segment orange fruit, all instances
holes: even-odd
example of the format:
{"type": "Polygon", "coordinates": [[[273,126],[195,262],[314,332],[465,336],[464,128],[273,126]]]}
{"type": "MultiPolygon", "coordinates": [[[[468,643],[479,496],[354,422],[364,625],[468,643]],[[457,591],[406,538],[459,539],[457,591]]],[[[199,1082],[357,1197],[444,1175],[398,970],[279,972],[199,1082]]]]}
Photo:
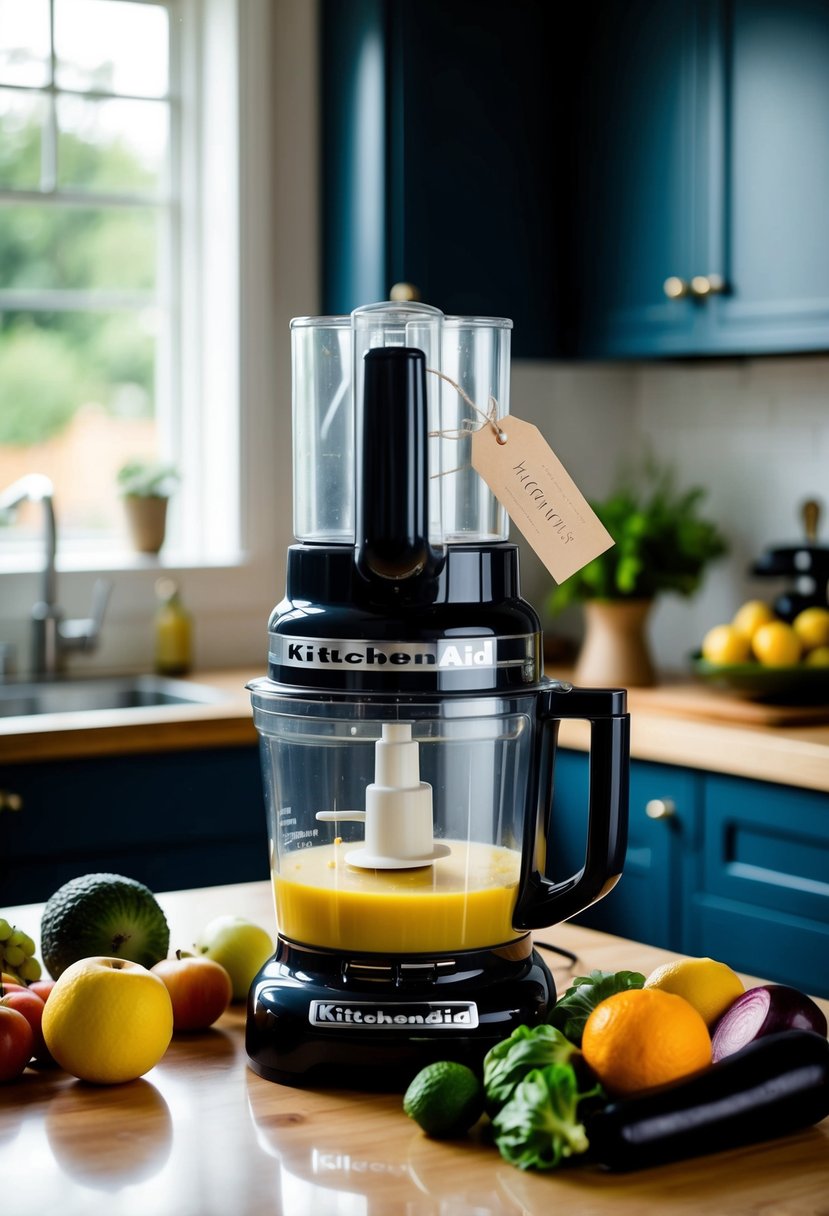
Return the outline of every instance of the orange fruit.
{"type": "Polygon", "coordinates": [[[754,654],[761,664],[771,667],[795,666],[801,658],[802,642],[792,625],[776,619],[760,627],[753,636],[751,646],[754,654]]]}
{"type": "Polygon", "coordinates": [[[699,1012],[684,998],[655,987],[620,991],[598,1004],[587,1019],[582,1036],[582,1054],[609,1094],[625,1095],[675,1081],[710,1065],[712,1060],[711,1041],[705,1022],[699,1012]]]}

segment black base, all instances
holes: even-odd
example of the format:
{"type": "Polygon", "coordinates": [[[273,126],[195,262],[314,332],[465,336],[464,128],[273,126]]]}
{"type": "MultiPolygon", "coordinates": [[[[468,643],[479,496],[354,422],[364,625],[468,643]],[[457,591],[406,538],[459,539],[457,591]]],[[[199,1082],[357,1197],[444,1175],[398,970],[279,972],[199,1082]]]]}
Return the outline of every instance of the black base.
{"type": "Polygon", "coordinates": [[[556,1001],[553,977],[527,935],[515,942],[496,948],[440,956],[411,955],[396,957],[369,955],[350,958],[339,953],[298,946],[279,937],[276,953],[262,968],[252,986],[248,1002],[246,1046],[251,1068],[260,1076],[287,1085],[402,1091],[421,1067],[438,1060],[456,1060],[478,1070],[487,1051],[521,1024],[533,1026],[545,1020],[556,1001]]]}

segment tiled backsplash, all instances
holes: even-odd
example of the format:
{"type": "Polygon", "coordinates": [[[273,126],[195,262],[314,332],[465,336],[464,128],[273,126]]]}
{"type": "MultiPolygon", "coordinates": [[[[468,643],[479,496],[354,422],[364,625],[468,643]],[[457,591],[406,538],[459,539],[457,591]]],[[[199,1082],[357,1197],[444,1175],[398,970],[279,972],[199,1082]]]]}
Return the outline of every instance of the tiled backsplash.
{"type": "MultiPolygon", "coordinates": [[[[513,364],[512,412],[536,422],[587,498],[604,495],[612,485],[618,465],[646,446],[661,460],[674,463],[682,485],[702,484],[709,491],[702,510],[717,520],[732,545],[729,555],[710,567],[701,591],[689,601],[670,595],[661,599],[653,616],[650,635],[656,659],[662,667],[681,670],[709,626],[729,618],[745,598],[773,599],[784,584],[755,578],[747,572],[752,561],[769,546],[793,544],[802,538],[800,503],[814,497],[824,506],[819,541],[829,546],[829,358],[821,357],[604,365],[513,364]]],[[[546,571],[522,542],[522,566],[525,594],[540,608],[551,583],[546,571]]],[[[577,636],[581,627],[580,615],[572,612],[555,623],[545,618],[545,628],[577,636]]]]}

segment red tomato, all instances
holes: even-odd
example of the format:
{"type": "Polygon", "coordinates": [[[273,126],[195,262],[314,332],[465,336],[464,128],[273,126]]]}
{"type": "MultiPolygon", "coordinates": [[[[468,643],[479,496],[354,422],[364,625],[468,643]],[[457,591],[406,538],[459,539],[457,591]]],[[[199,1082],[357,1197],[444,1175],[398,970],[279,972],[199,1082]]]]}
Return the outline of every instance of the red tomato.
{"type": "Polygon", "coordinates": [[[42,1018],[45,1006],[43,1000],[36,993],[24,990],[8,992],[0,1001],[0,1006],[15,1009],[24,1016],[32,1029],[34,1044],[31,1054],[39,1059],[49,1061],[52,1057],[45,1046],[41,1026],[42,1018]]]}
{"type": "Polygon", "coordinates": [[[32,1028],[24,1015],[16,1009],[0,1004],[0,1082],[14,1079],[22,1074],[33,1054],[34,1038],[32,1028]]]}
{"type": "Polygon", "coordinates": [[[205,1029],[214,1023],[229,1006],[232,995],[232,984],[228,972],[218,963],[204,955],[194,956],[183,955],[162,960],[151,969],[163,981],[169,992],[173,1008],[174,1020],[174,1030],[194,1030],[205,1029]]]}

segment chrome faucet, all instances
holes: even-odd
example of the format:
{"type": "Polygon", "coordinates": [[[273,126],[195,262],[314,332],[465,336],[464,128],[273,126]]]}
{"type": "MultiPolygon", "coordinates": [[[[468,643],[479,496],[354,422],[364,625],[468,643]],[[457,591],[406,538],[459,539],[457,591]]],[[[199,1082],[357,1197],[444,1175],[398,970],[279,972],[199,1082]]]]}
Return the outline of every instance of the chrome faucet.
{"type": "Polygon", "coordinates": [[[53,678],[60,674],[65,656],[71,652],[91,652],[97,645],[113,584],[110,580],[97,579],[93,589],[91,617],[79,619],[65,619],[57,600],[57,573],[56,566],[57,532],[52,481],[43,474],[29,474],[19,479],[0,493],[0,515],[13,511],[26,500],[40,503],[43,509],[45,554],[40,597],[31,609],[32,635],[32,675],[36,678],[53,678]]]}

